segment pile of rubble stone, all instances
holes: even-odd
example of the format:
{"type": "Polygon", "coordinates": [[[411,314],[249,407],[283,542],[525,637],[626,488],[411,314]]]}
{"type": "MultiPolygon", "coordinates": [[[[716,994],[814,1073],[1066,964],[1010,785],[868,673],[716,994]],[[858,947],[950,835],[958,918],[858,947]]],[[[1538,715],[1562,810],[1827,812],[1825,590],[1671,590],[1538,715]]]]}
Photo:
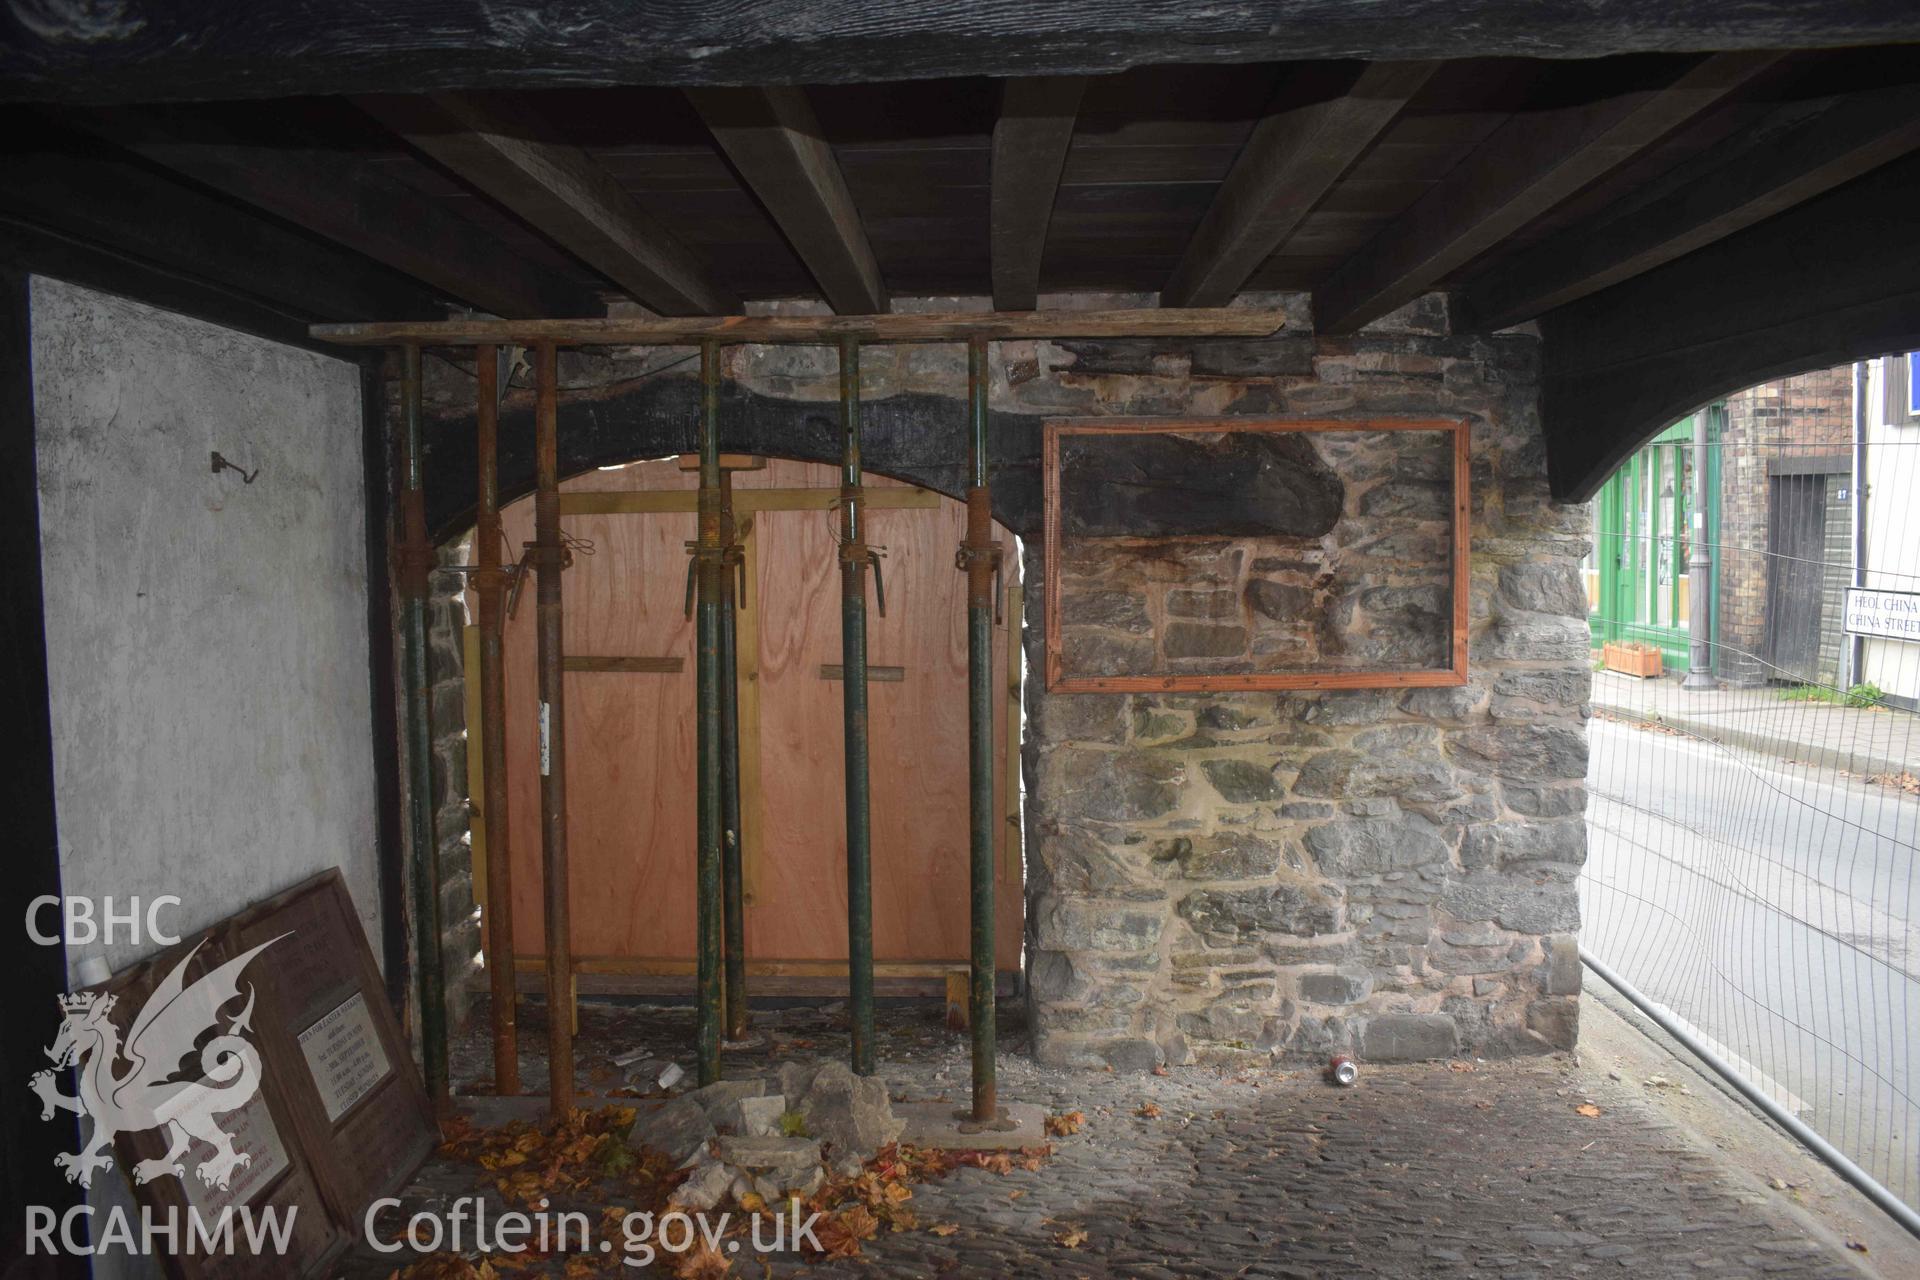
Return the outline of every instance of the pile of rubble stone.
{"type": "Polygon", "coordinates": [[[724,1080],[680,1095],[639,1116],[628,1138],[632,1145],[665,1153],[690,1174],[671,1199],[675,1207],[701,1212],[754,1193],[766,1204],[814,1193],[830,1174],[852,1177],[879,1149],[897,1139],[904,1123],[894,1117],[884,1081],[855,1076],[845,1063],[785,1064],[774,1079],[724,1080]]]}

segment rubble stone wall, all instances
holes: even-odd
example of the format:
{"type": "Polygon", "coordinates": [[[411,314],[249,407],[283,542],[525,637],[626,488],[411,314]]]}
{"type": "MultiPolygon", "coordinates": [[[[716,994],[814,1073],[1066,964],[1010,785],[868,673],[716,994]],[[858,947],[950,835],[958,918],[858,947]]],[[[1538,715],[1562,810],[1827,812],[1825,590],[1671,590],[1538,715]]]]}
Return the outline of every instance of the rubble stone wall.
{"type": "MultiPolygon", "coordinates": [[[[1585,510],[1549,501],[1537,404],[1538,344],[1530,335],[1451,336],[1437,300],[1426,300],[1351,338],[1311,338],[1289,358],[1204,377],[1174,361],[1124,361],[1106,343],[1098,376],[1067,365],[1054,375],[1063,388],[1094,392],[1078,413],[1214,412],[1293,416],[1463,416],[1471,420],[1472,510],[1471,682],[1466,687],[1307,694],[1052,694],[1030,684],[1026,751],[1031,1002],[1039,1057],[1052,1063],[1126,1068],[1237,1055],[1316,1057],[1343,1050],[1374,1061],[1466,1054],[1494,1056],[1571,1047],[1577,1032],[1576,874],[1584,859],[1588,653],[1579,565],[1586,548],[1585,510]]],[[[1029,669],[1041,670],[1041,603],[1047,566],[1027,543],[1029,669]]]]}

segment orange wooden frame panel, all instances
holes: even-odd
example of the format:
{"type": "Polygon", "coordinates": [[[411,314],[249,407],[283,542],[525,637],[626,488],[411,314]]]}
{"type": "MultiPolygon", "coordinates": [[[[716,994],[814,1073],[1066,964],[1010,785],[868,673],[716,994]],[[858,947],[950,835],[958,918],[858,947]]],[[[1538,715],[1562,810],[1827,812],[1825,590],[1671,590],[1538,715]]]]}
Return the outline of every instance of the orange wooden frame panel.
{"type": "Polygon", "coordinates": [[[1212,417],[1171,419],[1112,418],[1048,420],[1043,427],[1043,544],[1047,567],[1044,605],[1045,683],[1048,692],[1331,690],[1455,686],[1467,683],[1470,592],[1471,505],[1468,420],[1462,419],[1253,419],[1212,417]],[[1062,563],[1061,533],[1060,438],[1069,435],[1280,433],[1363,432],[1368,431],[1429,431],[1450,433],[1452,441],[1450,664],[1448,668],[1275,673],[1066,676],[1063,671],[1061,597],[1056,566],[1062,563]]]}

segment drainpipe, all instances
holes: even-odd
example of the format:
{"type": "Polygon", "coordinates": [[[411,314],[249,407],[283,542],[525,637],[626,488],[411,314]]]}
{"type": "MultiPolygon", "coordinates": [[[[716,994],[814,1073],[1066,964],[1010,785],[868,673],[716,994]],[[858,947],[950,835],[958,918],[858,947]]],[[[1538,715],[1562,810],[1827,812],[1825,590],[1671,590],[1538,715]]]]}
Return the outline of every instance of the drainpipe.
{"type": "MultiPolygon", "coordinates": [[[[1851,584],[1856,588],[1865,588],[1867,568],[1867,483],[1868,449],[1867,421],[1868,363],[1856,360],[1852,368],[1853,377],[1851,485],[1851,584]]],[[[1848,651],[1848,686],[1861,683],[1864,677],[1864,637],[1850,636],[1848,651]]]]}
{"type": "Polygon", "coordinates": [[[697,903],[696,1045],[699,1083],[702,1087],[720,1080],[720,1046],[723,1015],[721,841],[723,810],[721,794],[720,597],[725,552],[721,527],[720,466],[718,444],[719,355],[717,343],[709,340],[701,343],[702,412],[699,435],[698,539],[693,545],[696,593],[697,803],[696,887],[697,903]]]}
{"type": "Polygon", "coordinates": [[[429,578],[434,558],[426,527],[424,502],[421,352],[416,345],[402,347],[402,482],[396,580],[401,601],[409,840],[413,856],[412,878],[419,1013],[425,1086],[436,1107],[445,1110],[448,1092],[447,1046],[443,973],[441,955],[439,854],[433,800],[433,745],[428,635],[429,578]]]}
{"type": "Polygon", "coordinates": [[[842,416],[842,483],[839,496],[841,519],[840,541],[843,722],[844,728],[849,950],[849,1000],[852,1070],[863,1077],[875,1071],[869,768],[869,729],[865,578],[875,553],[863,542],[859,343],[843,337],[840,344],[840,393],[842,416]]]}
{"type": "Polygon", "coordinates": [[[1709,543],[1707,513],[1709,501],[1708,471],[1709,421],[1714,407],[1709,403],[1698,410],[1693,417],[1693,484],[1691,526],[1689,533],[1689,671],[1682,684],[1684,690],[1710,690],[1718,687],[1718,680],[1712,675],[1711,592],[1713,553],[1709,543]]]}
{"type": "Polygon", "coordinates": [[[987,338],[975,335],[969,339],[969,391],[970,483],[967,493],[967,533],[957,560],[966,573],[968,598],[971,957],[969,1014],[972,1043],[972,1124],[989,1126],[999,1122],[995,1058],[994,855],[997,825],[994,812],[992,638],[995,587],[1003,551],[992,536],[987,447],[989,373],[987,338]]]}
{"type": "Polygon", "coordinates": [[[537,570],[536,617],[539,714],[539,750],[549,1064],[549,1097],[552,1116],[562,1117],[573,1105],[573,1003],[565,781],[564,658],[561,576],[569,557],[559,523],[556,350],[551,342],[536,345],[536,472],[534,564],[537,570]]]}
{"type": "Polygon", "coordinates": [[[503,535],[498,505],[497,430],[499,395],[498,349],[489,345],[477,348],[477,408],[478,501],[473,585],[477,599],[479,623],[479,671],[470,675],[479,682],[482,791],[480,810],[487,836],[487,882],[485,887],[490,1013],[496,1094],[518,1094],[517,1019],[505,732],[505,678],[503,657],[504,599],[509,575],[500,563],[503,535]]]}

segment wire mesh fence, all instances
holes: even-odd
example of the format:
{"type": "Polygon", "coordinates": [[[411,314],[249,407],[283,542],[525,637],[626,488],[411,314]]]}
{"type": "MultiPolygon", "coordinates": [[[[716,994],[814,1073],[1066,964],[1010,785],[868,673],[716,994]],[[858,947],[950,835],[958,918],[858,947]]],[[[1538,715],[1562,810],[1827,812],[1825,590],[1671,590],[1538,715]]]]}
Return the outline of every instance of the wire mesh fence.
{"type": "Polygon", "coordinates": [[[1913,1039],[1920,1024],[1920,747],[1914,698],[1920,691],[1920,632],[1902,640],[1906,610],[1920,610],[1920,426],[1876,412],[1862,431],[1850,421],[1813,430],[1786,414],[1764,431],[1717,406],[1718,419],[1665,434],[1624,467],[1597,499],[1588,586],[1595,651],[1589,792],[1589,857],[1582,879],[1585,948],[1909,1206],[1920,1207],[1920,1090],[1913,1039]]]}

